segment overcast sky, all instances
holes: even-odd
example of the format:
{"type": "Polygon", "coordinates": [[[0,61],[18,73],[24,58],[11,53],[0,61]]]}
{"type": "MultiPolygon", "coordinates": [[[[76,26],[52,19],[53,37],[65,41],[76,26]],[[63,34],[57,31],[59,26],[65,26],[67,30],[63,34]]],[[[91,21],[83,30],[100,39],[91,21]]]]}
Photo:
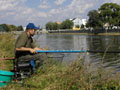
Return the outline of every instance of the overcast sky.
{"type": "Polygon", "coordinates": [[[108,3],[112,2],[115,3],[120,4],[120,0],[0,0],[0,24],[4,24],[2,23],[9,24],[13,24],[18,26],[19,25],[26,26],[29,22],[33,22],[37,25],[40,25],[42,27],[49,21],[55,22],[56,21],[62,21],[69,18],[75,18],[77,17],[81,19],[84,18],[88,19],[87,15],[90,10],[92,10],[100,8],[101,5],[107,2],[108,3]]]}

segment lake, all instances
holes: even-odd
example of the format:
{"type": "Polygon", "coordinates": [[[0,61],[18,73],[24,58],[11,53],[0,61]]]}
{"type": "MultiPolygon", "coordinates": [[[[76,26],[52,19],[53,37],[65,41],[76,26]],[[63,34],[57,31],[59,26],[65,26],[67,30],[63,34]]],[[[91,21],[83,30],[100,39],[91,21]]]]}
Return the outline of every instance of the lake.
{"type": "MultiPolygon", "coordinates": [[[[87,35],[71,34],[38,34],[40,35],[35,35],[34,38],[37,42],[38,45],[42,48],[48,48],[52,50],[82,50],[106,50],[106,49],[110,50],[115,51],[120,49],[120,36],[114,36],[92,35],[87,35]]],[[[99,52],[97,53],[87,53],[89,54],[81,53],[63,53],[64,55],[63,61],[66,62],[71,62],[73,61],[79,57],[81,57],[81,58],[85,56],[85,59],[84,64],[86,65],[91,64],[91,65],[96,67],[100,65],[101,61],[103,61],[102,67],[103,66],[105,68],[110,68],[114,69],[115,72],[119,72],[120,70],[120,53],[106,53],[105,56],[104,55],[104,53],[99,53],[99,52]],[[104,59],[102,58],[104,57],[104,59]]]]}

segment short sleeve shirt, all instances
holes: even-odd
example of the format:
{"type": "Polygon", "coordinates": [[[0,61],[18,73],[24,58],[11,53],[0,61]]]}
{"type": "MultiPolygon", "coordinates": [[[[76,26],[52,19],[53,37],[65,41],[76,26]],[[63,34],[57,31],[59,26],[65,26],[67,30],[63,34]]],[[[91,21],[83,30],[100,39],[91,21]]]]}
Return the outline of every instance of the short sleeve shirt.
{"type": "Polygon", "coordinates": [[[25,47],[28,48],[35,48],[36,47],[35,43],[32,38],[33,37],[28,37],[27,32],[24,32],[17,38],[15,46],[17,48],[25,47]]]}
{"type": "MultiPolygon", "coordinates": [[[[28,37],[26,30],[25,32],[24,32],[21,34],[19,36],[16,41],[15,48],[19,48],[23,47],[30,48],[35,48],[36,47],[35,43],[32,38],[33,37],[28,37]]],[[[16,58],[22,56],[30,54],[30,52],[27,52],[15,51],[15,54],[16,58]]]]}

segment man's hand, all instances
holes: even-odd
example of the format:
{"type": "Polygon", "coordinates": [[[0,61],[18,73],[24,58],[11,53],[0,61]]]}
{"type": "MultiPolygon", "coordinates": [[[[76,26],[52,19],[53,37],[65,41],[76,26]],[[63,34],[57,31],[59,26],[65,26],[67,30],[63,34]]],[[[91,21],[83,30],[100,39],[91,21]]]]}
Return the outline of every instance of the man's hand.
{"type": "Polygon", "coordinates": [[[48,49],[40,48],[37,47],[33,49],[37,51],[38,50],[46,50],[48,49]]]}
{"type": "Polygon", "coordinates": [[[37,54],[37,50],[49,50],[45,48],[39,48],[37,47],[33,49],[36,51],[37,54]]]}
{"type": "Polygon", "coordinates": [[[37,53],[35,49],[30,49],[30,52],[33,53],[37,53]]]}

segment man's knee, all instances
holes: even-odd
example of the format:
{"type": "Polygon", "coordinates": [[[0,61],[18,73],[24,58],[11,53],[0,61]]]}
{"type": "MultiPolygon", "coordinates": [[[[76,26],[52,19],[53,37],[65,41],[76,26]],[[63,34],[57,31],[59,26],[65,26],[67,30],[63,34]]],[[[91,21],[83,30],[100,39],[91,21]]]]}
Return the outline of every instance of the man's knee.
{"type": "Polygon", "coordinates": [[[32,59],[32,55],[25,55],[27,56],[22,56],[16,59],[19,61],[30,61],[32,59]]]}
{"type": "Polygon", "coordinates": [[[43,61],[47,59],[47,55],[44,53],[40,53],[35,55],[34,56],[33,58],[40,61],[43,61]]]}

